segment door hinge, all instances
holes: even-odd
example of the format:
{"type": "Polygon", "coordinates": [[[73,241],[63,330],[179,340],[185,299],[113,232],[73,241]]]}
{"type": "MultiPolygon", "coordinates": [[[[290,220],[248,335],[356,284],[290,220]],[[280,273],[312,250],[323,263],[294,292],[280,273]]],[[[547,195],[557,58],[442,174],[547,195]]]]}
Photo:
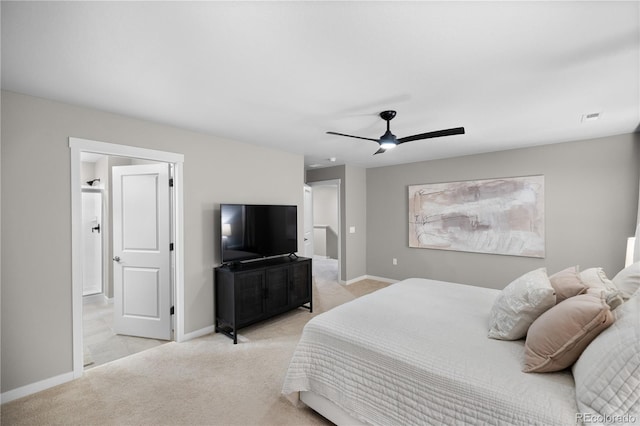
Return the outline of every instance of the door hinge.
{"type": "Polygon", "coordinates": [[[174,315],[175,313],[175,306],[171,306],[170,311],[170,315],[174,315]]]}
{"type": "Polygon", "coordinates": [[[169,180],[169,187],[173,187],[174,185],[174,180],[175,179],[171,178],[169,180]]]}
{"type": "Polygon", "coordinates": [[[174,251],[174,243],[170,243],[170,251],[174,251]]]}

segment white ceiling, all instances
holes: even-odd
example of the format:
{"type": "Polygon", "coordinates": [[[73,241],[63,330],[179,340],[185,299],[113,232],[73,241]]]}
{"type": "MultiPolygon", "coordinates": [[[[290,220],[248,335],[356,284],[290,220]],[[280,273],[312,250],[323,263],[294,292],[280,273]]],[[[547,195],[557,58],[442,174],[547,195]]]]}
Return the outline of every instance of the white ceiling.
{"type": "Polygon", "coordinates": [[[550,2],[419,2],[378,1],[370,2],[2,2],[2,88],[186,128],[226,138],[304,154],[306,164],[329,165],[328,158],[337,157],[336,163],[372,167],[634,132],[640,124],[640,1],[550,2]],[[386,108],[399,111],[390,128],[399,137],[464,125],[467,134],[412,142],[381,155],[372,156],[378,147],[375,142],[327,135],[331,131],[376,138],[383,134],[386,126],[377,114],[386,108]],[[602,113],[598,121],[581,122],[582,114],[602,113]]]}

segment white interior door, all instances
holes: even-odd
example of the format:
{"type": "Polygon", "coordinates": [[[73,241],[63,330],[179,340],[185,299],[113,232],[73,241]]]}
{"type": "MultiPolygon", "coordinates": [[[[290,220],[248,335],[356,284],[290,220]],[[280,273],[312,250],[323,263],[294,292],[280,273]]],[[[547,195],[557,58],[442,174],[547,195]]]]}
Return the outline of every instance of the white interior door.
{"type": "Polygon", "coordinates": [[[114,306],[114,331],[119,334],[169,340],[171,336],[170,233],[170,213],[169,164],[157,164],[113,167],[112,181],[113,199],[113,250],[114,306]]]}
{"type": "Polygon", "coordinates": [[[304,256],[307,257],[312,258],[314,254],[314,243],[313,238],[314,238],[313,215],[313,198],[312,187],[305,185],[304,190],[304,256]]]}

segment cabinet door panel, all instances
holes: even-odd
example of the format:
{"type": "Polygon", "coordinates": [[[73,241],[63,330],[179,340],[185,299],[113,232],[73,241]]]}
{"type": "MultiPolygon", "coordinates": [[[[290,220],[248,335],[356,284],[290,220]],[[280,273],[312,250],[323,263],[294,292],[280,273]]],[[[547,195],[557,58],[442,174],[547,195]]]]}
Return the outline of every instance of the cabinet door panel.
{"type": "Polygon", "coordinates": [[[307,261],[293,264],[291,270],[292,276],[291,298],[290,303],[295,304],[305,303],[311,299],[311,262],[307,261]]]}
{"type": "Polygon", "coordinates": [[[277,311],[286,308],[289,302],[289,267],[287,266],[267,269],[266,275],[268,292],[266,301],[267,303],[267,312],[277,311]]]}
{"type": "Polygon", "coordinates": [[[264,270],[245,272],[237,274],[236,279],[236,301],[237,305],[236,310],[238,325],[239,325],[260,317],[264,312],[264,270]]]}

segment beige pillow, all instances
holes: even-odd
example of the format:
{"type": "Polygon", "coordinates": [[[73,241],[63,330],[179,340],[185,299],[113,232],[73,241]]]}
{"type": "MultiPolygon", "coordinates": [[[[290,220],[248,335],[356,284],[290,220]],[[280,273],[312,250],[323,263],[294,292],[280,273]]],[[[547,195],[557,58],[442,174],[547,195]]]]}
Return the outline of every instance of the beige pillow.
{"type": "Polygon", "coordinates": [[[532,322],[545,311],[555,305],[555,292],[549,281],[545,268],[540,268],[523,275],[507,285],[496,299],[489,314],[489,330],[488,337],[503,340],[515,340],[523,338],[532,322]]]}
{"type": "Polygon", "coordinates": [[[565,269],[550,276],[550,282],[556,293],[556,304],[570,297],[585,293],[587,291],[588,287],[580,278],[578,266],[573,266],[565,269]]]}
{"type": "Polygon", "coordinates": [[[636,262],[622,270],[614,277],[612,281],[620,292],[624,300],[628,300],[640,287],[640,262],[636,262]]]}
{"type": "Polygon", "coordinates": [[[607,278],[606,274],[602,268],[590,268],[580,273],[580,279],[589,287],[587,293],[599,294],[603,290],[605,293],[606,301],[613,310],[624,302],[621,293],[613,282],[607,278]]]}
{"type": "Polygon", "coordinates": [[[529,328],[525,345],[525,361],[524,372],[549,372],[562,370],[572,365],[578,358],[591,341],[601,332],[613,323],[614,318],[603,294],[584,294],[569,298],[558,304],[541,315],[529,328]]]}

